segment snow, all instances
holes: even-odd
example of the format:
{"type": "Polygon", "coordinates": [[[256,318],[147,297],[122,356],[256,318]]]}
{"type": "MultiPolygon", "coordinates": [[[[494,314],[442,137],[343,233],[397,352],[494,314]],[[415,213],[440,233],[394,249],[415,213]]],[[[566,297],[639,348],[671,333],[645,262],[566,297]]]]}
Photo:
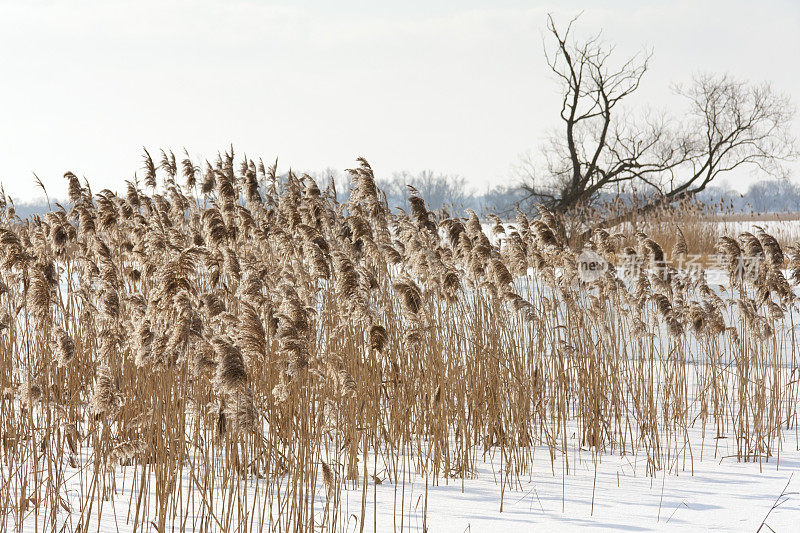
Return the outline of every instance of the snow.
{"type": "Polygon", "coordinates": [[[754,232],[756,226],[760,227],[770,234],[783,244],[789,244],[794,242],[800,240],[800,220],[777,220],[773,221],[769,220],[763,221],[730,221],[714,222],[718,231],[722,234],[733,236],[737,236],[743,232],[754,232]]]}
{"type": "MultiPolygon", "coordinates": [[[[557,461],[552,472],[547,450],[543,448],[537,456],[533,479],[527,479],[504,495],[503,513],[500,509],[499,492],[490,464],[481,467],[478,479],[466,481],[463,494],[460,485],[441,486],[428,489],[428,528],[432,531],[531,531],[538,527],[543,530],[694,531],[703,530],[734,531],[755,531],[800,464],[800,455],[795,444],[782,454],[780,470],[776,461],[765,463],[737,463],[735,459],[695,459],[692,473],[691,460],[682,454],[668,472],[661,472],[657,478],[644,476],[644,465],[634,457],[601,456],[596,473],[592,453],[586,450],[575,452],[571,473],[563,477],[563,464],[557,461]]],[[[777,531],[789,531],[800,516],[800,499],[795,496],[770,514],[768,524],[777,531]]],[[[701,444],[706,455],[713,455],[714,440],[701,444]]],[[[416,527],[421,522],[418,515],[410,514],[406,517],[416,527]]],[[[788,491],[800,489],[800,479],[792,479],[788,491]]],[[[424,490],[423,484],[416,484],[417,494],[424,490]]],[[[381,488],[390,499],[390,488],[381,488]]]]}
{"type": "MultiPolygon", "coordinates": [[[[737,462],[730,440],[704,437],[700,428],[691,428],[690,432],[691,451],[680,444],[668,467],[654,477],[645,475],[646,465],[642,456],[598,454],[579,446],[574,437],[569,439],[569,474],[565,475],[564,455],[558,454],[552,464],[546,446],[534,446],[534,468],[504,488],[501,500],[499,451],[481,463],[472,479],[426,480],[420,477],[405,480],[404,487],[385,480],[379,460],[377,471],[381,484],[370,483],[366,491],[365,531],[423,531],[423,524],[433,532],[562,530],[566,531],[700,531],[756,531],[768,513],[767,525],[776,531],[794,531],[800,516],[800,474],[800,450],[796,436],[783,442],[783,449],[768,461],[737,462]],[[783,492],[787,501],[770,512],[783,492]],[[422,520],[427,488],[427,521],[422,520]]],[[[88,531],[133,531],[129,505],[139,473],[132,467],[123,467],[116,474],[117,493],[111,502],[96,498],[88,531]],[[96,522],[98,510],[102,513],[100,523],[96,522]]],[[[340,531],[359,531],[363,490],[362,486],[341,491],[340,531]]],[[[76,528],[87,489],[87,479],[74,474],[69,491],[73,514],[60,513],[56,521],[69,531],[76,528]]],[[[193,501],[185,499],[186,531],[200,531],[201,515],[212,524],[198,494],[193,501]]],[[[263,517],[265,530],[270,516],[261,515],[259,503],[245,520],[256,530],[263,517]]],[[[260,482],[252,479],[241,485],[248,502],[260,502],[255,490],[260,482]]],[[[325,510],[325,492],[321,486],[315,496],[315,512],[320,521],[325,510]]],[[[220,517],[228,496],[220,491],[215,498],[216,511],[220,517]]],[[[185,470],[181,480],[188,495],[194,482],[185,470]]],[[[24,521],[23,531],[36,531],[32,513],[24,521]]],[[[147,523],[138,531],[157,531],[153,524],[147,523]]],[[[372,474],[372,458],[367,463],[372,474]]]]}

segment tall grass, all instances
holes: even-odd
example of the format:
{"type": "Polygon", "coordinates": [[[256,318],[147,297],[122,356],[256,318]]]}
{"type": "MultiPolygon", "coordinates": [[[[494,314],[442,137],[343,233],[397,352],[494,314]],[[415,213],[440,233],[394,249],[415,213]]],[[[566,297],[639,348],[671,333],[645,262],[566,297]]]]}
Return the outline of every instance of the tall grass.
{"type": "MultiPolygon", "coordinates": [[[[395,486],[395,513],[379,529],[403,529],[412,475],[431,483],[472,477],[481,461],[499,457],[498,500],[532,469],[534,450],[542,446],[569,473],[571,433],[593,453],[643,456],[650,476],[679,460],[690,465],[695,458],[688,429],[700,426],[707,439],[731,439],[739,461],[762,461],[779,455],[786,431],[797,431],[798,366],[793,326],[796,297],[782,269],[788,264],[800,279],[800,246],[785,251],[763,231],[712,243],[727,265],[722,288],[711,287],[703,270],[679,271],[666,264],[668,256],[686,254],[690,228],[677,222],[668,252],[639,225],[624,236],[598,230],[587,245],[613,266],[596,279],[582,282],[578,253],[564,242],[559,221],[544,208],[534,221],[520,213],[513,224],[496,223],[488,232],[474,213],[464,220],[429,212],[422,197],[411,191],[409,212],[389,212],[366,160],[353,169],[351,199],[339,205],[332,185],[323,191],[311,178],[292,175],[280,183],[274,168],[227,153],[204,169],[165,153],[157,166],[147,153],[144,186],[129,182],[125,197],[106,191],[94,194],[68,172],[69,204],[42,217],[21,221],[4,202],[0,232],[0,418],[0,527],[90,532],[111,515],[117,526],[140,531],[325,530],[378,529],[365,521],[368,494],[378,482],[395,486]],[[631,278],[623,278],[622,263],[636,265],[631,278]],[[756,257],[753,269],[737,268],[749,257],[756,257]]],[[[415,501],[424,522],[427,508],[415,501]]]]}

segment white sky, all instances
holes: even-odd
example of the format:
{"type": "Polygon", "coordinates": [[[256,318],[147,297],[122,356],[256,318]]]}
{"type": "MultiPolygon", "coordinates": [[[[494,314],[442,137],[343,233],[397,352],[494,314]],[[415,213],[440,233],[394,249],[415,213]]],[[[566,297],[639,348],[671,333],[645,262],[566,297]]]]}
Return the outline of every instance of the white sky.
{"type": "MultiPolygon", "coordinates": [[[[105,187],[117,189],[139,169],[143,144],[154,152],[163,147],[209,157],[233,143],[239,153],[280,160],[280,167],[313,170],[350,168],[357,156],[365,156],[379,175],[427,169],[464,176],[477,189],[508,180],[520,154],[537,148],[546,132],[557,124],[558,92],[542,56],[542,38],[547,11],[564,21],[585,8],[577,29],[582,36],[601,30],[623,55],[651,46],[655,57],[636,101],[667,109],[680,103],[669,91],[670,83],[688,80],[698,70],[725,72],[754,81],[769,80],[800,105],[800,3],[796,0],[747,2],[726,0],[628,1],[476,2],[404,1],[385,7],[376,2],[141,1],[69,2],[0,0],[0,182],[18,203],[41,195],[33,186],[33,171],[43,179],[52,198],[64,196],[63,172],[70,170],[89,179],[95,191],[105,187]]],[[[747,174],[731,181],[746,189],[747,174]]]]}

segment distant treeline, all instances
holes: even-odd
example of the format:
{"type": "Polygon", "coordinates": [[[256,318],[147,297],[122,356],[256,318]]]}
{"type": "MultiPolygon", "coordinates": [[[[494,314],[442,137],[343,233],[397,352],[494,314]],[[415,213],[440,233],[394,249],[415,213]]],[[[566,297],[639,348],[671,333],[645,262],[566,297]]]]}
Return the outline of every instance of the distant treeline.
{"type": "MultiPolygon", "coordinates": [[[[391,177],[377,180],[379,187],[384,191],[388,205],[394,209],[408,209],[407,200],[411,186],[419,192],[431,210],[445,209],[452,215],[462,214],[470,208],[480,215],[493,213],[503,217],[513,217],[517,207],[525,211],[531,211],[534,207],[521,186],[513,185],[497,185],[481,192],[469,186],[463,177],[424,171],[415,175],[407,172],[395,173],[391,177]]],[[[789,180],[769,179],[754,182],[744,194],[721,186],[712,186],[697,195],[697,199],[708,204],[722,206],[728,213],[800,212],[800,185],[789,180]]],[[[350,189],[347,175],[330,170],[311,174],[321,188],[326,188],[333,177],[339,201],[346,201],[350,189]]],[[[35,214],[43,214],[50,210],[46,201],[42,200],[37,202],[15,205],[17,215],[22,218],[35,214]]],[[[633,195],[604,193],[597,198],[598,202],[617,200],[632,200],[633,195]]],[[[56,200],[51,200],[51,206],[56,209],[56,200]]]]}
{"type": "MultiPolygon", "coordinates": [[[[417,174],[401,173],[395,174],[389,179],[379,180],[378,184],[385,192],[388,204],[392,207],[407,209],[408,185],[418,190],[432,210],[444,208],[455,214],[471,209],[480,214],[493,213],[502,216],[513,216],[517,207],[527,212],[534,209],[533,201],[527,198],[527,193],[521,186],[509,185],[499,185],[480,192],[470,188],[464,178],[426,172],[417,174]]],[[[800,212],[800,185],[792,181],[780,179],[768,179],[754,182],[744,194],[722,186],[710,186],[696,196],[699,201],[735,213],[800,212]]],[[[633,202],[635,195],[603,193],[597,197],[596,202],[614,201],[633,202]]]]}

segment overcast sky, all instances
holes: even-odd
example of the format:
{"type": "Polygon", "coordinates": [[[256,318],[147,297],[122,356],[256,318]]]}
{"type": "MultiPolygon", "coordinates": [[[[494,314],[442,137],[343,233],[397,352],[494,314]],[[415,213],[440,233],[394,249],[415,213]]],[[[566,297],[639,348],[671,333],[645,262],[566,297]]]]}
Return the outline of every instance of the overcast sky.
{"type": "MultiPolygon", "coordinates": [[[[404,1],[391,6],[376,2],[142,1],[69,2],[0,0],[0,179],[7,193],[20,202],[41,195],[33,186],[33,171],[43,179],[51,196],[64,196],[63,172],[70,170],[88,179],[95,189],[117,189],[141,167],[141,147],[183,149],[209,158],[232,143],[239,153],[280,160],[280,167],[313,170],[350,168],[357,156],[365,156],[379,175],[426,169],[463,176],[478,190],[510,179],[511,168],[526,151],[535,150],[548,130],[557,124],[558,92],[542,56],[542,39],[547,12],[564,22],[584,8],[576,30],[583,36],[601,29],[622,55],[652,46],[655,57],[635,103],[673,109],[681,102],[669,93],[670,84],[688,80],[697,71],[728,72],[745,80],[770,81],[800,104],[800,8],[798,0],[745,2],[722,0],[550,2],[404,1]]],[[[744,189],[750,176],[745,174],[733,181],[744,189]]]]}

